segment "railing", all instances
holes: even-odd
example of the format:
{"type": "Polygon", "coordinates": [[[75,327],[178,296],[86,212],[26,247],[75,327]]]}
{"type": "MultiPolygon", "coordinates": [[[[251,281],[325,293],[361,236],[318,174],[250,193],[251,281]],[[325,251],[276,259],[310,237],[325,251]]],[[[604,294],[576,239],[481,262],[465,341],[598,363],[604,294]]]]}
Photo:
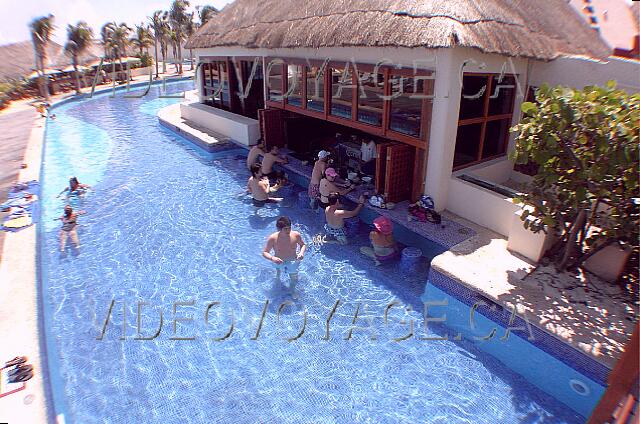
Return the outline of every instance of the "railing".
{"type": "Polygon", "coordinates": [[[638,384],[640,376],[640,343],[639,326],[637,322],[633,334],[625,349],[625,350],[608,379],[608,388],[589,419],[588,424],[636,424],[640,423],[640,418],[638,414],[638,384]],[[635,409],[635,417],[633,414],[635,409]]]}

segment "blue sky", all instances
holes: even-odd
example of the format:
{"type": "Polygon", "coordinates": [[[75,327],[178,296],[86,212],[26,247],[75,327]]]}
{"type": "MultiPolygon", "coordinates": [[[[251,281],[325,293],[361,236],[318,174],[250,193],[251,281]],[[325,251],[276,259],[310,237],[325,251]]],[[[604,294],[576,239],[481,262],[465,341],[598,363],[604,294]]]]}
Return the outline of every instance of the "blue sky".
{"type": "MultiPolygon", "coordinates": [[[[94,34],[99,35],[100,27],[108,21],[125,22],[132,26],[143,21],[147,21],[147,16],[152,15],[155,10],[167,10],[171,4],[172,0],[0,0],[0,45],[26,40],[30,40],[28,25],[34,18],[52,13],[55,17],[56,30],[53,40],[63,45],[66,37],[66,28],[69,23],[75,23],[80,20],[86,21],[94,30],[94,34]]],[[[231,0],[190,0],[192,10],[195,6],[208,4],[220,9],[231,0]]]]}

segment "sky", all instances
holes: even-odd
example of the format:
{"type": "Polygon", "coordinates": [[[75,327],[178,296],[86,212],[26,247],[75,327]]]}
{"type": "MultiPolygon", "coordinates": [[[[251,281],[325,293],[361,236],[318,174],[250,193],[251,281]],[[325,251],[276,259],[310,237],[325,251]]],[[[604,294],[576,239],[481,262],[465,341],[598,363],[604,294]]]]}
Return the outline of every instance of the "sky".
{"type": "MultiPolygon", "coordinates": [[[[80,19],[85,21],[94,29],[94,36],[99,37],[100,29],[104,23],[114,21],[118,23],[125,22],[131,26],[148,21],[147,17],[152,15],[155,10],[169,10],[172,0],[0,0],[0,45],[26,40],[30,40],[28,25],[35,18],[50,14],[55,16],[54,23],[56,27],[52,40],[62,45],[66,40],[66,28],[69,23],[76,24],[80,19]]],[[[191,9],[208,4],[220,9],[231,0],[190,0],[191,9]]]]}

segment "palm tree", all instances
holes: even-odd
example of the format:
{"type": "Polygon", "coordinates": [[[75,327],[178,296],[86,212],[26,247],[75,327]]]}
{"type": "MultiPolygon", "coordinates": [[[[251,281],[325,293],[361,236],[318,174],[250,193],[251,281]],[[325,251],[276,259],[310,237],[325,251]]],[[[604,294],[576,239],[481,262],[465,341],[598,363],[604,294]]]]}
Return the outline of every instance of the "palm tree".
{"type": "Polygon", "coordinates": [[[122,72],[124,68],[122,61],[122,57],[127,55],[127,48],[129,44],[129,40],[128,36],[131,30],[131,28],[124,23],[116,25],[114,21],[113,26],[113,30],[111,36],[111,43],[113,47],[120,64],[120,71],[122,72]]]}
{"type": "Polygon", "coordinates": [[[91,46],[92,42],[93,32],[86,22],[80,21],[74,26],[69,24],[67,28],[67,36],[68,40],[64,49],[66,54],[71,55],[76,82],[76,90],[77,94],[80,94],[80,85],[78,71],[78,58],[91,46]]]}
{"type": "MultiPolygon", "coordinates": [[[[156,74],[155,78],[158,79],[159,77],[158,62],[158,42],[162,43],[161,39],[163,35],[162,34],[162,16],[163,12],[159,10],[154,12],[153,16],[148,19],[151,21],[151,27],[153,31],[153,35],[155,55],[155,68],[156,74]]],[[[164,56],[163,59],[164,62],[164,56]]]]}
{"type": "Polygon", "coordinates": [[[215,7],[208,5],[206,5],[202,7],[198,6],[199,12],[198,11],[201,26],[205,25],[209,19],[218,14],[219,12],[215,7]]]}
{"type": "Polygon", "coordinates": [[[34,48],[36,67],[39,73],[39,83],[40,91],[47,102],[49,100],[48,83],[45,73],[45,65],[47,61],[47,52],[48,44],[51,38],[54,28],[53,24],[54,16],[50,14],[50,15],[34,19],[29,25],[34,48]]]}
{"type": "Polygon", "coordinates": [[[177,74],[181,72],[181,63],[178,62],[182,62],[177,59],[178,57],[178,51],[179,41],[176,32],[172,30],[170,30],[168,35],[171,42],[172,49],[173,53],[173,56],[176,61],[175,64],[177,74]]]}
{"type": "Polygon", "coordinates": [[[107,23],[102,26],[101,31],[101,39],[104,50],[104,58],[107,59],[111,58],[113,54],[113,49],[112,36],[114,28],[115,23],[107,23]]]}
{"type": "MultiPolygon", "coordinates": [[[[198,27],[193,18],[194,18],[195,12],[191,12],[193,13],[187,15],[188,17],[187,22],[186,20],[185,32],[187,36],[187,37],[191,37],[196,31],[198,27]]],[[[194,50],[190,48],[189,50],[190,54],[190,66],[191,64],[190,70],[194,71],[193,51],[194,50]]]]}
{"type": "Polygon", "coordinates": [[[175,37],[176,41],[179,67],[179,72],[181,75],[183,71],[182,66],[182,55],[181,44],[183,40],[188,20],[188,15],[186,11],[190,4],[188,0],[174,0],[169,13],[169,19],[172,29],[175,33],[175,37]]]}
{"type": "Polygon", "coordinates": [[[160,21],[160,35],[159,40],[161,47],[161,51],[163,63],[163,73],[167,73],[166,64],[166,57],[168,54],[168,46],[171,42],[171,29],[169,23],[168,16],[168,12],[164,11],[162,15],[160,21]]]}
{"type": "Polygon", "coordinates": [[[143,53],[143,49],[148,48],[152,43],[151,39],[151,35],[147,26],[145,26],[143,22],[139,25],[136,25],[136,32],[134,36],[130,40],[131,43],[136,46],[139,50],[139,56],[142,57],[143,53]]]}

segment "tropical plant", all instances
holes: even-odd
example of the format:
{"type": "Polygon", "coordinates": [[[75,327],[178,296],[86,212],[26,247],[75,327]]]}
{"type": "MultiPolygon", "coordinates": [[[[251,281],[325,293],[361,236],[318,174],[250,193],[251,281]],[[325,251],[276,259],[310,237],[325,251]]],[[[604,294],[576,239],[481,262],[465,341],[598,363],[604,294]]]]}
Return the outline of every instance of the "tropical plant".
{"type": "Polygon", "coordinates": [[[168,12],[164,11],[160,18],[160,31],[158,39],[160,44],[162,57],[163,67],[163,73],[167,73],[166,64],[166,57],[168,54],[168,47],[171,42],[171,31],[168,19],[168,12]]]}
{"type": "Polygon", "coordinates": [[[521,107],[524,117],[513,129],[517,133],[514,157],[516,163],[534,163],[539,167],[528,192],[519,199],[527,206],[522,215],[524,226],[534,231],[551,231],[558,237],[556,263],[561,270],[579,265],[598,251],[611,244],[620,243],[638,252],[640,220],[640,203],[638,161],[640,150],[637,126],[640,121],[640,94],[631,95],[615,88],[615,82],[609,82],[606,87],[589,86],[579,90],[559,86],[554,88],[543,86],[536,91],[536,103],[524,102],[521,107]]]}
{"type": "Polygon", "coordinates": [[[79,21],[76,26],[69,24],[67,28],[67,38],[68,40],[64,47],[65,53],[71,56],[76,83],[76,92],[80,95],[80,86],[78,68],[78,60],[81,55],[86,52],[91,45],[92,44],[93,32],[86,22],[79,21]]]}
{"type": "MultiPolygon", "coordinates": [[[[188,14],[188,19],[186,22],[185,31],[186,37],[191,37],[196,31],[198,27],[194,20],[195,12],[190,13],[192,14],[188,14]]],[[[189,47],[190,59],[190,70],[194,71],[193,49],[189,47]]]]}
{"type": "MultiPolygon", "coordinates": [[[[161,39],[163,36],[162,21],[162,17],[163,11],[159,10],[154,12],[153,16],[149,18],[152,32],[154,48],[155,58],[155,79],[159,78],[158,59],[158,42],[162,43],[161,39]]],[[[164,62],[164,56],[163,59],[164,62]]]]}
{"type": "Polygon", "coordinates": [[[29,26],[35,54],[35,67],[39,74],[39,78],[38,78],[41,95],[48,101],[49,99],[48,80],[45,74],[45,70],[47,59],[47,50],[54,28],[53,22],[54,16],[50,14],[50,15],[34,19],[29,26]]]}
{"type": "Polygon", "coordinates": [[[140,25],[136,25],[135,34],[130,40],[130,43],[137,47],[139,50],[139,57],[142,57],[143,49],[147,49],[152,43],[152,38],[148,27],[141,23],[140,25]]]}
{"type": "Polygon", "coordinates": [[[201,7],[197,7],[201,26],[207,23],[208,20],[219,13],[218,9],[214,7],[209,5],[206,5],[201,7]]]}
{"type": "Polygon", "coordinates": [[[124,66],[122,60],[123,56],[127,56],[127,48],[129,44],[129,35],[131,28],[123,22],[116,26],[115,21],[112,25],[111,39],[110,43],[113,49],[115,55],[113,59],[117,58],[120,64],[120,71],[124,71],[124,66]]]}
{"type": "Polygon", "coordinates": [[[100,33],[101,35],[101,42],[103,46],[104,52],[104,59],[109,59],[114,57],[112,38],[113,31],[114,27],[114,23],[107,23],[102,26],[100,33]]]}
{"type": "Polygon", "coordinates": [[[187,10],[190,4],[188,0],[174,0],[169,12],[169,20],[172,29],[176,36],[174,36],[177,49],[178,73],[182,74],[183,71],[182,66],[182,53],[181,44],[184,39],[185,32],[188,25],[189,17],[187,10]]]}

